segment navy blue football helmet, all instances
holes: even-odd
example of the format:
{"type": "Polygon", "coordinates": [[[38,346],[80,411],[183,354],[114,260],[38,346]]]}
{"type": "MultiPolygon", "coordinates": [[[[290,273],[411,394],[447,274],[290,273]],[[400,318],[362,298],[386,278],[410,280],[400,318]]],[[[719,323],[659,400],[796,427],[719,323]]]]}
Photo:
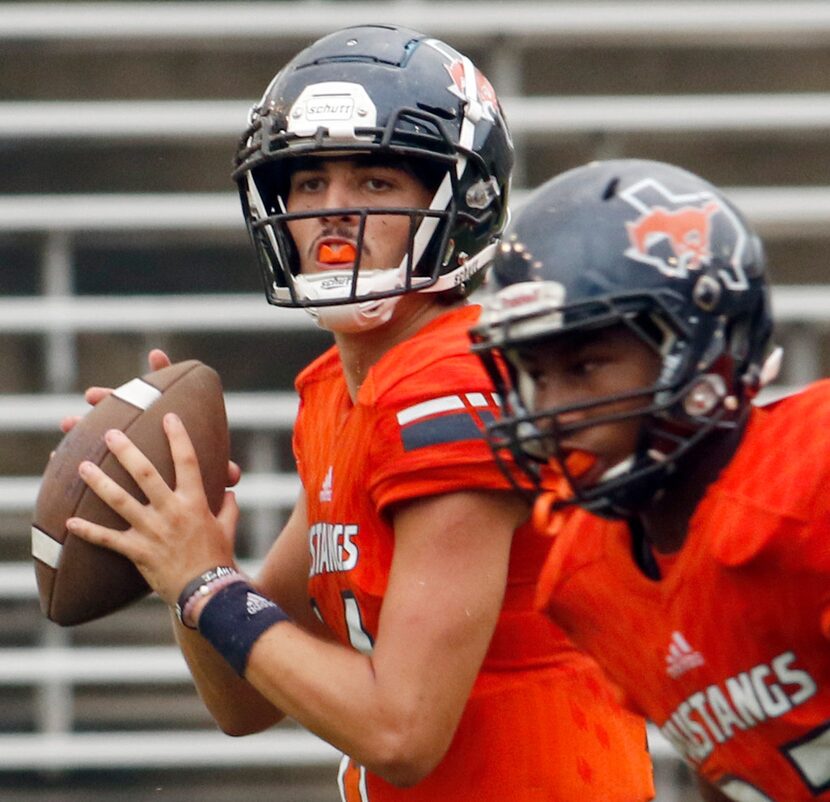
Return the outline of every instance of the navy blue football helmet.
{"type": "Polygon", "coordinates": [[[472,339],[503,397],[504,417],[490,426],[488,434],[494,450],[538,483],[541,465],[551,460],[566,476],[574,496],[568,501],[610,518],[628,517],[653,499],[686,453],[712,432],[736,427],[759,388],[775,374],[774,358],[767,359],[772,327],[763,246],[734,205],[714,186],[685,170],[663,163],[640,160],[616,160],[589,164],[563,173],[534,192],[509,226],[497,253],[489,279],[492,290],[472,339]],[[554,337],[622,324],[656,352],[660,368],[656,383],[625,396],[640,399],[635,414],[641,421],[636,452],[585,487],[570,466],[568,450],[559,445],[575,430],[609,421],[610,415],[568,416],[567,412],[601,407],[624,399],[620,395],[569,406],[535,410],[516,349],[542,349],[554,337]]]}
{"type": "Polygon", "coordinates": [[[346,325],[358,329],[386,319],[400,294],[417,291],[436,292],[472,288],[480,282],[507,217],[507,198],[514,157],[511,137],[492,86],[467,58],[443,42],[409,30],[380,24],[347,28],[325,36],[301,52],[277,74],[252,112],[236,156],[234,177],[238,184],[245,218],[258,255],[267,298],[274,305],[307,308],[324,326],[326,319],[350,318],[346,325]],[[362,208],[336,211],[359,217],[356,256],[352,267],[315,276],[300,275],[296,250],[285,224],[288,220],[321,216],[317,211],[286,214],[286,197],[291,169],[297,158],[313,156],[376,158],[387,163],[404,163],[435,192],[429,209],[362,208]],[[401,264],[378,270],[361,270],[361,242],[368,215],[406,215],[411,219],[409,248],[401,264]]]}

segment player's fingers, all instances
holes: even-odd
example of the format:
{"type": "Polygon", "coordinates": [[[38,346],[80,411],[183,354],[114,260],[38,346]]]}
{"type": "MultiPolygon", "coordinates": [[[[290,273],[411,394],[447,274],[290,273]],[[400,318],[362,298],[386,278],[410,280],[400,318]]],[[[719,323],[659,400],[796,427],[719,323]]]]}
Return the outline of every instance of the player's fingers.
{"type": "Polygon", "coordinates": [[[130,558],[131,544],[129,538],[124,538],[123,533],[80,518],[72,518],[67,520],[65,525],[68,531],[84,540],[93,544],[110,549],[130,558]]]}
{"type": "Polygon", "coordinates": [[[172,362],[169,356],[162,349],[152,349],[148,355],[148,363],[152,372],[170,366],[172,362]]]}
{"type": "Polygon", "coordinates": [[[97,405],[102,400],[112,394],[113,389],[108,387],[92,386],[86,389],[84,393],[84,398],[87,403],[93,406],[97,405]]]}
{"type": "Polygon", "coordinates": [[[223,502],[219,512],[216,517],[223,531],[232,538],[236,530],[240,515],[240,511],[237,502],[235,493],[227,490],[224,495],[223,502]]]}
{"type": "Polygon", "coordinates": [[[239,465],[233,461],[229,461],[228,468],[228,472],[227,487],[235,487],[241,479],[241,469],[239,465]]]}
{"type": "MultiPolygon", "coordinates": [[[[84,398],[87,403],[93,406],[112,393],[112,388],[93,386],[86,389],[84,393],[84,398]]],[[[79,415],[70,415],[62,418],[59,424],[60,430],[65,434],[69,433],[77,424],[81,420],[83,416],[79,415]]]]}
{"type": "Polygon", "coordinates": [[[84,461],[80,465],[78,471],[81,478],[100,499],[131,524],[135,525],[141,520],[144,510],[144,506],[128,492],[106,474],[96,465],[89,461],[84,461]]]}
{"type": "Polygon", "coordinates": [[[199,493],[204,493],[202,478],[197,456],[191,440],[179,416],[174,413],[168,413],[164,416],[163,424],[170,446],[176,478],[176,488],[186,494],[199,493]]]}
{"type": "Polygon", "coordinates": [[[122,431],[111,429],[105,433],[105,443],[110,451],[135,481],[138,486],[146,496],[151,505],[159,507],[169,497],[171,490],[152,463],[132,442],[122,431]]]}
{"type": "Polygon", "coordinates": [[[66,434],[74,428],[81,419],[82,416],[74,415],[64,417],[60,422],[59,426],[61,431],[66,434]]]}

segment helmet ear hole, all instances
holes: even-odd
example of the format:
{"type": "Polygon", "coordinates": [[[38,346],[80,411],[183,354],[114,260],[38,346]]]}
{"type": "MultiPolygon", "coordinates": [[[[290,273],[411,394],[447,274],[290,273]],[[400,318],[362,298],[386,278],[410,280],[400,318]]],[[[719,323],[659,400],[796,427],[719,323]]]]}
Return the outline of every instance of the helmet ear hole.
{"type": "Polygon", "coordinates": [[[615,197],[620,181],[619,177],[615,177],[606,185],[605,189],[602,194],[602,199],[606,201],[610,200],[615,197]]]}

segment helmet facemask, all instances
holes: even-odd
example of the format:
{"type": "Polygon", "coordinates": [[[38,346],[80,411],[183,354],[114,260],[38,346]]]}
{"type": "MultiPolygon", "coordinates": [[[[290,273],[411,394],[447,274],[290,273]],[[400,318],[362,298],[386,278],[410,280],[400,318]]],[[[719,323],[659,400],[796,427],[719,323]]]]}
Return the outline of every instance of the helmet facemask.
{"type": "Polygon", "coordinates": [[[660,162],[624,159],[592,163],[568,171],[537,188],[511,223],[497,251],[490,275],[492,292],[474,337],[504,400],[504,417],[492,426],[491,441],[528,476],[539,478],[539,465],[550,460],[567,480],[567,500],[609,517],[631,517],[644,509],[687,473],[678,467],[709,455],[696,446],[721,431],[724,449],[744,424],[757,391],[774,376],[777,359],[766,360],[772,328],[764,248],[739,211],[715,186],[681,168],[660,162]],[[660,365],[652,382],[631,363],[635,398],[595,396],[631,387],[631,383],[609,381],[584,390],[587,406],[577,407],[566,383],[557,402],[552,384],[541,393],[546,403],[571,406],[536,411],[521,392],[520,363],[512,357],[520,348],[535,349],[554,360],[557,353],[545,350],[546,344],[564,335],[622,325],[650,347],[660,365]],[[574,431],[613,422],[608,403],[634,404],[627,414],[632,425],[575,436],[574,431]],[[594,443],[598,456],[605,448],[605,456],[592,467],[568,452],[568,437],[573,447],[594,443]]]}
{"type": "MultiPolygon", "coordinates": [[[[479,282],[507,216],[507,196],[513,159],[512,143],[492,87],[466,57],[443,43],[406,29],[380,25],[351,27],[324,37],[296,56],[274,79],[252,114],[237,153],[235,174],[250,234],[255,244],[268,301],[275,305],[305,308],[327,327],[326,319],[342,317],[355,331],[387,320],[399,296],[416,292],[442,293],[458,298],[479,282]],[[360,207],[339,210],[300,208],[287,201],[292,165],[306,158],[364,160],[409,170],[428,190],[432,198],[420,208],[360,207]],[[299,257],[287,227],[302,220],[338,213],[358,221],[349,239],[354,258],[325,270],[326,276],[300,272],[299,257]],[[379,266],[365,256],[363,242],[371,243],[371,227],[380,215],[407,216],[409,225],[401,260],[379,266]]],[[[341,319],[335,329],[343,331],[341,319]]]]}
{"type": "MultiPolygon", "coordinates": [[[[443,291],[464,279],[447,268],[457,246],[449,232],[464,226],[474,228],[482,223],[468,212],[460,211],[454,199],[458,192],[459,183],[451,161],[423,164],[419,160],[389,157],[377,159],[377,163],[403,169],[427,185],[433,197],[428,206],[420,207],[365,206],[361,207],[311,209],[295,212],[287,212],[288,192],[286,173],[291,171],[291,164],[280,165],[279,182],[269,178],[268,172],[277,166],[269,164],[249,172],[246,177],[246,199],[252,234],[259,250],[269,301],[275,305],[297,307],[314,307],[372,301],[418,291],[443,291]],[[347,269],[326,271],[325,275],[301,275],[299,255],[288,226],[293,221],[316,218],[349,218],[357,221],[357,225],[348,225],[348,238],[354,240],[354,253],[347,269]],[[399,263],[373,269],[365,268],[364,239],[367,225],[372,219],[387,216],[408,218],[408,232],[404,254],[399,263]]],[[[372,165],[372,158],[358,151],[353,157],[358,163],[372,165]]],[[[290,161],[305,163],[307,159],[290,161]]]]}
{"type": "Polygon", "coordinates": [[[474,334],[475,345],[500,393],[504,415],[488,427],[488,438],[505,471],[521,478],[513,482],[543,489],[546,464],[566,480],[569,492],[555,506],[577,505],[609,518],[628,517],[655,498],[686,454],[713,431],[734,428],[742,418],[747,405],[737,402],[732,377],[737,369],[733,357],[735,332],[713,331],[706,354],[697,353],[692,345],[701,325],[723,326],[723,321],[698,321],[695,332],[680,313],[681,298],[670,292],[633,293],[562,306],[527,303],[529,291],[520,284],[509,287],[502,296],[519,295],[524,295],[523,302],[511,314],[497,296],[474,334]],[[523,371],[521,355],[522,349],[544,349],[546,344],[571,333],[618,327],[622,326],[655,353],[660,368],[653,383],[583,402],[540,409],[534,408],[531,378],[523,371]],[[635,449],[597,476],[594,455],[564,445],[579,431],[628,420],[640,421],[635,449]],[[497,346],[505,359],[493,355],[497,346]]]}
{"type": "MultiPolygon", "coordinates": [[[[422,207],[363,206],[359,207],[312,209],[295,212],[288,212],[287,179],[276,182],[267,180],[267,171],[275,167],[273,163],[249,172],[246,177],[246,200],[251,234],[259,251],[267,299],[273,305],[304,308],[321,322],[357,312],[360,323],[353,329],[369,328],[387,321],[399,297],[412,292],[444,292],[463,285],[489,264],[492,248],[469,258],[450,234],[479,229],[490,224],[491,209],[479,217],[459,208],[456,199],[459,193],[458,161],[448,160],[422,164],[420,159],[384,158],[377,161],[383,165],[402,168],[427,186],[432,195],[429,205],[422,207]],[[311,274],[300,272],[300,255],[290,231],[291,222],[323,218],[355,220],[356,224],[341,224],[342,235],[355,243],[344,268],[311,274]],[[367,227],[375,218],[404,217],[408,222],[404,255],[397,264],[366,269],[364,243],[367,227]],[[351,306],[351,310],[325,310],[335,306],[351,306]],[[287,185],[283,191],[273,189],[275,183],[287,185]]],[[[372,156],[353,154],[357,161],[371,163],[372,156]]],[[[344,330],[342,323],[335,329],[344,330]]]]}

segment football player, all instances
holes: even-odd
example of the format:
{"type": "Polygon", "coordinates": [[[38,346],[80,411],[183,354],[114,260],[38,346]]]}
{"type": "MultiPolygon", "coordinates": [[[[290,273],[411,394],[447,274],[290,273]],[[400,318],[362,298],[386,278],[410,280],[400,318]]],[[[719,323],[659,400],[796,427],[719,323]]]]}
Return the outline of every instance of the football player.
{"type": "Polygon", "coordinates": [[[713,185],[675,166],[647,161],[619,160],[580,166],[538,188],[506,232],[491,274],[494,290],[473,336],[505,402],[505,417],[490,427],[491,444],[526,480],[537,481],[541,465],[552,464],[563,477],[559,495],[543,492],[533,513],[539,530],[556,535],[538,587],[538,602],[579,646],[595,657],[624,693],[632,710],[654,721],[700,775],[705,799],[745,802],[801,802],[830,799],[830,393],[830,382],[822,381],[772,404],[752,404],[760,389],[775,376],[781,352],[770,347],[772,325],[763,246],[734,205],[713,185]]]}
{"type": "MultiPolygon", "coordinates": [[[[480,429],[498,411],[488,376],[469,348],[467,333],[480,311],[465,298],[481,279],[504,223],[514,150],[495,92],[469,59],[440,41],[400,28],[366,25],[329,34],[296,56],[275,78],[254,110],[238,151],[236,179],[270,303],[305,309],[334,336],[335,345],[296,378],[301,404],[293,441],[303,492],[255,581],[238,573],[232,552],[237,509],[230,495],[217,519],[208,512],[185,432],[175,418],[166,422],[177,471],[177,489],[171,492],[124,435],[112,434],[109,445],[150,499],[146,507],[125,496],[91,466],[83,471],[88,484],[133,525],[125,535],[73,520],[72,532],[129,556],[168,603],[178,605],[177,635],[204,701],[224,731],[236,734],[258,731],[289,715],[345,752],[338,779],[344,801],[639,802],[653,795],[643,720],[621,710],[595,662],[577,652],[532,602],[547,540],[524,525],[529,509],[500,473],[480,429]]],[[[154,367],[167,360],[156,351],[154,367]]]]}

